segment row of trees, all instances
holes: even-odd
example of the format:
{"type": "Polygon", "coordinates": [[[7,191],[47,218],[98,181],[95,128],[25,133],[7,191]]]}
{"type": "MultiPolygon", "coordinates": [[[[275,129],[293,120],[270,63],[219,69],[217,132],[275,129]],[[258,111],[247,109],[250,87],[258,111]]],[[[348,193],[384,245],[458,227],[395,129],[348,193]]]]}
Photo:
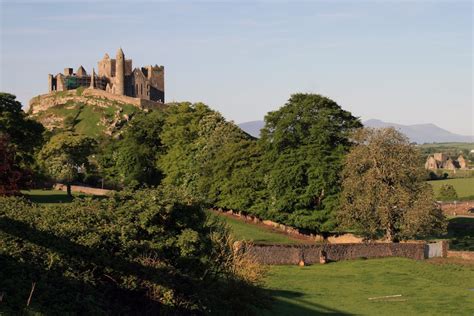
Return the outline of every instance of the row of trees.
{"type": "Polygon", "coordinates": [[[205,203],[209,207],[239,210],[289,225],[317,232],[327,233],[339,229],[354,229],[370,238],[384,236],[392,240],[405,239],[441,231],[444,227],[443,217],[435,205],[430,188],[426,186],[418,152],[405,137],[394,130],[364,130],[359,120],[330,99],[316,94],[294,94],[280,110],[268,113],[260,139],[255,139],[205,105],[186,103],[172,104],[167,109],[140,113],[134,117],[120,139],[95,140],[69,132],[61,133],[50,138],[37,155],[39,166],[52,177],[69,183],[81,173],[95,174],[117,187],[136,187],[164,184],[182,188],[205,203]]]}

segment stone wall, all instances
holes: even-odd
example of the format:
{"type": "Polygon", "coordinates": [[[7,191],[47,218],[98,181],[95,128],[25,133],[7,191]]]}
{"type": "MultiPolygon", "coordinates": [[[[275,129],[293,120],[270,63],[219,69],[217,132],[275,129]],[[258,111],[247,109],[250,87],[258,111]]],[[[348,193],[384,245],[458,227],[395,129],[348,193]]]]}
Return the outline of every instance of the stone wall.
{"type": "MultiPolygon", "coordinates": [[[[339,235],[335,235],[326,237],[296,228],[282,224],[269,220],[263,220],[255,216],[249,215],[244,214],[240,212],[235,212],[231,210],[225,211],[220,209],[213,211],[229,216],[245,221],[250,222],[257,224],[266,226],[280,231],[291,236],[306,239],[312,241],[318,242],[339,243],[360,243],[364,242],[363,238],[357,236],[353,234],[347,233],[339,235]]],[[[376,241],[379,242],[384,242],[382,241],[376,241]]]]}
{"type": "Polygon", "coordinates": [[[460,259],[469,260],[474,260],[474,251],[454,251],[448,250],[447,253],[447,257],[462,258],[460,259]]]}
{"type": "Polygon", "coordinates": [[[361,258],[401,257],[419,260],[426,259],[426,243],[421,242],[419,243],[358,243],[336,244],[300,245],[266,244],[261,244],[241,243],[237,248],[250,254],[258,263],[274,265],[294,265],[298,264],[302,261],[306,264],[312,264],[319,263],[321,251],[324,250],[329,261],[337,261],[361,258]]]}
{"type": "Polygon", "coordinates": [[[473,213],[469,214],[467,210],[474,208],[474,201],[465,201],[461,202],[446,202],[440,203],[443,213],[448,216],[464,215],[474,215],[473,213]]]}

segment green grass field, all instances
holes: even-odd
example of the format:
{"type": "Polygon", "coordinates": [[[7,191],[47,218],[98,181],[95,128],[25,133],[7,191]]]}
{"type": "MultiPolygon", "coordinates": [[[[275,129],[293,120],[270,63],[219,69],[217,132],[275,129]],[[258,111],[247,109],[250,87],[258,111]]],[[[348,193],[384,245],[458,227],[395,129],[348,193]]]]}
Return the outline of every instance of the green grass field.
{"type": "Polygon", "coordinates": [[[474,315],[474,265],[466,266],[451,264],[435,264],[424,261],[396,258],[345,261],[323,265],[314,265],[305,267],[293,266],[273,266],[269,268],[269,272],[265,284],[274,300],[271,310],[258,313],[264,315],[316,315],[320,314],[359,315],[474,315]],[[389,295],[403,295],[392,299],[381,299],[369,300],[369,298],[389,295]]]}
{"type": "Polygon", "coordinates": [[[440,188],[443,184],[452,184],[455,189],[460,199],[474,199],[474,178],[459,178],[455,179],[450,179],[442,180],[428,181],[433,187],[436,196],[437,196],[440,188]]]}
{"type": "Polygon", "coordinates": [[[235,238],[239,240],[244,240],[265,243],[303,243],[304,241],[289,236],[278,232],[273,231],[269,228],[264,227],[226,216],[214,215],[216,214],[212,212],[213,216],[217,216],[227,223],[231,230],[235,238]]]}

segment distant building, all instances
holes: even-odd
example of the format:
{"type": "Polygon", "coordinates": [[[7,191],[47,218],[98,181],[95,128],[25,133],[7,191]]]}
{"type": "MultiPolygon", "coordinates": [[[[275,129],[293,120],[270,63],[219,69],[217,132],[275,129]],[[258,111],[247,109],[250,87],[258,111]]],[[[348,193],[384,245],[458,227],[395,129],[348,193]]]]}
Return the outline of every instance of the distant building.
{"type": "Polygon", "coordinates": [[[49,92],[70,90],[85,87],[102,90],[117,95],[123,95],[131,97],[164,103],[165,99],[164,86],[164,66],[149,66],[133,69],[131,59],[126,59],[122,49],[118,49],[115,59],[111,59],[107,53],[104,58],[98,62],[98,75],[93,69],[92,74],[88,75],[86,71],[81,65],[74,74],[73,68],[65,68],[64,73],[55,75],[48,74],[48,86],[49,92]]]}
{"type": "Polygon", "coordinates": [[[451,170],[462,169],[466,169],[468,168],[466,159],[461,155],[455,160],[451,159],[450,157],[443,153],[436,153],[429,156],[425,163],[425,168],[429,170],[446,169],[451,170]]]}

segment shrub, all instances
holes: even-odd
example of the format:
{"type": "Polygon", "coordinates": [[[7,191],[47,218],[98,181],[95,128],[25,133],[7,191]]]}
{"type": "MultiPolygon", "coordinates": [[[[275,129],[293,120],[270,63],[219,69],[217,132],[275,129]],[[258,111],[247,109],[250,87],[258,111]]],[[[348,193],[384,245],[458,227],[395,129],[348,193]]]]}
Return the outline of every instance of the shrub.
{"type": "Polygon", "coordinates": [[[442,201],[458,200],[458,197],[457,193],[454,187],[450,184],[443,184],[440,188],[437,198],[438,199],[442,201]]]}
{"type": "Polygon", "coordinates": [[[47,314],[160,314],[164,313],[183,314],[231,310],[237,313],[250,313],[252,304],[258,303],[260,293],[254,285],[260,280],[263,271],[246,258],[232,252],[227,229],[219,222],[207,218],[200,205],[185,193],[173,188],[163,187],[133,192],[124,192],[104,200],[79,199],[70,204],[54,206],[41,206],[32,204],[20,198],[0,198],[0,238],[2,245],[0,256],[0,291],[5,293],[0,311],[17,313],[24,309],[33,281],[36,285],[29,311],[47,314]]]}

